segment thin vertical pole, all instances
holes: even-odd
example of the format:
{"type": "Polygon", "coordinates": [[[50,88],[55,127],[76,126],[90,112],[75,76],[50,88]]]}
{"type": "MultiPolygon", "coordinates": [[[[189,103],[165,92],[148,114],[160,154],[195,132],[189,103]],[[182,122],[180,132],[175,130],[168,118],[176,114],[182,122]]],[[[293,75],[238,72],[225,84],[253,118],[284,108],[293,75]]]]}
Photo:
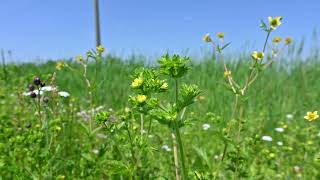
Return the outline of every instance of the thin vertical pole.
{"type": "Polygon", "coordinates": [[[95,19],[95,23],[96,39],[96,46],[102,45],[101,44],[100,28],[99,8],[99,0],[94,0],[94,9],[95,19]]]}
{"type": "Polygon", "coordinates": [[[7,72],[6,67],[5,56],[4,51],[2,48],[1,50],[2,63],[3,73],[4,74],[3,77],[5,78],[3,78],[6,83],[7,81],[7,72]]]}

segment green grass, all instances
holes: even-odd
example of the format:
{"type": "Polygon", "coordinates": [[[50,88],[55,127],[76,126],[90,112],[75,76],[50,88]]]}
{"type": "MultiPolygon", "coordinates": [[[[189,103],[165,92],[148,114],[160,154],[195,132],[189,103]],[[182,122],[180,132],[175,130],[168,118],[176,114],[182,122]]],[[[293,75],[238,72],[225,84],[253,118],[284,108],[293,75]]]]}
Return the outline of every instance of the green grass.
{"type": "MultiPolygon", "coordinates": [[[[36,127],[37,121],[36,110],[29,98],[20,95],[35,76],[40,76],[49,85],[51,75],[55,72],[55,61],[39,65],[31,64],[7,65],[8,81],[4,81],[1,73],[0,90],[0,176],[4,179],[55,179],[64,176],[68,179],[129,179],[135,173],[139,171],[131,164],[128,138],[123,131],[99,129],[98,133],[107,135],[105,140],[92,135],[88,134],[86,122],[75,114],[82,110],[89,110],[88,98],[84,80],[78,74],[66,69],[56,72],[56,85],[62,90],[69,92],[71,96],[67,99],[57,99],[45,108],[47,124],[43,130],[36,127]],[[100,149],[100,155],[93,154],[92,149],[100,149]],[[32,128],[25,128],[28,123],[32,124],[32,128]],[[54,128],[61,127],[60,131],[54,128]]],[[[319,122],[310,123],[302,118],[307,111],[319,110],[320,88],[320,61],[316,58],[310,58],[303,61],[297,58],[292,60],[284,59],[278,60],[272,67],[264,72],[249,90],[248,99],[244,105],[246,111],[241,154],[242,161],[241,166],[243,170],[242,179],[247,176],[251,179],[313,179],[319,178],[320,161],[315,160],[320,147],[318,134],[319,122]],[[260,140],[262,135],[269,135],[274,138],[274,142],[265,142],[260,140]],[[274,131],[275,127],[288,126],[282,134],[274,131]],[[294,118],[290,120],[285,119],[287,114],[293,114],[294,118]],[[276,141],[283,141],[284,145],[280,147],[276,145],[276,141]],[[293,171],[294,166],[299,166],[303,171],[293,171]],[[308,145],[307,141],[312,141],[313,145],[308,145]],[[275,158],[271,157],[270,153],[275,153],[275,158]]],[[[186,116],[190,120],[190,124],[181,130],[186,153],[189,176],[194,178],[195,171],[208,179],[217,176],[222,179],[235,178],[232,172],[232,152],[220,168],[219,161],[214,158],[222,153],[224,141],[223,137],[223,130],[231,118],[233,98],[233,94],[224,87],[223,66],[219,61],[208,59],[192,60],[192,70],[182,81],[199,85],[205,99],[188,108],[186,116]],[[201,129],[204,122],[212,125],[208,131],[201,129]],[[220,169],[220,175],[215,174],[220,169]]],[[[97,81],[100,85],[95,96],[95,107],[102,105],[105,112],[110,108],[117,111],[129,106],[128,97],[132,93],[130,86],[134,69],[145,65],[134,60],[125,62],[113,57],[106,57],[101,64],[101,69],[97,81]]],[[[166,152],[161,149],[162,144],[167,144],[172,148],[170,131],[155,121],[152,125],[152,138],[147,138],[143,145],[138,143],[133,147],[137,157],[143,162],[139,176],[148,179],[174,179],[172,152],[166,152]]],[[[241,58],[227,63],[232,72],[234,79],[241,82],[245,80],[251,59],[241,58]]],[[[93,79],[94,73],[94,64],[89,65],[89,77],[93,79]]],[[[80,65],[69,60],[68,64],[75,69],[80,69],[80,65]]],[[[232,144],[230,152],[237,149],[237,144],[232,144]]],[[[133,130],[133,137],[138,138],[139,132],[133,130]]],[[[174,98],[172,89],[171,96],[164,101],[169,101],[174,98]]],[[[169,87],[174,87],[173,82],[169,81],[169,87]]],[[[140,123],[132,123],[133,129],[140,123]]],[[[100,127],[95,122],[93,127],[100,127]]]]}

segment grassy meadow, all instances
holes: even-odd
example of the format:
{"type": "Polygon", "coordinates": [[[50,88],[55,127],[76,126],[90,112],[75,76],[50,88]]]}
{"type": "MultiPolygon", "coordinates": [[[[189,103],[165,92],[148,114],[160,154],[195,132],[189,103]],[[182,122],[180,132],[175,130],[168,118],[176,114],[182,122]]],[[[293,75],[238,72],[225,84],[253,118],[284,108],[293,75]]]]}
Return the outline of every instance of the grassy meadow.
{"type": "Polygon", "coordinates": [[[273,55],[265,58],[250,54],[230,55],[222,59],[222,48],[218,56],[210,56],[199,59],[190,59],[178,56],[163,56],[158,63],[146,64],[134,58],[126,60],[103,54],[103,49],[92,50],[84,57],[61,61],[50,61],[40,64],[30,63],[1,65],[0,78],[0,179],[169,179],[320,179],[320,131],[316,113],[305,118],[306,112],[319,110],[320,88],[320,59],[316,52],[302,59],[299,50],[293,46],[285,50],[277,59],[273,55]],[[275,60],[265,70],[264,66],[274,58],[275,60]]]}

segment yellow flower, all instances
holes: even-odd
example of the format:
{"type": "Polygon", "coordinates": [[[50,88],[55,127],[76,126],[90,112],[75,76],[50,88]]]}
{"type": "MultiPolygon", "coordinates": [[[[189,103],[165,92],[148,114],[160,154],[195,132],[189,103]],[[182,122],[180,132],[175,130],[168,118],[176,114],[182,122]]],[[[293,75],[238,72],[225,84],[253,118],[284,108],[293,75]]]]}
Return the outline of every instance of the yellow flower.
{"type": "Polygon", "coordinates": [[[96,47],[96,49],[99,54],[103,53],[105,49],[104,48],[102,45],[100,45],[96,47]]]}
{"type": "Polygon", "coordinates": [[[277,37],[274,37],[272,41],[273,43],[277,43],[281,42],[282,38],[279,36],[275,36],[277,37]]]}
{"type": "Polygon", "coordinates": [[[224,33],[223,32],[219,32],[216,34],[219,39],[223,39],[224,37],[224,33]]]}
{"type": "Polygon", "coordinates": [[[231,76],[231,71],[227,71],[229,70],[225,71],[224,72],[224,77],[226,78],[230,76],[231,76]]]}
{"type": "Polygon", "coordinates": [[[203,37],[203,41],[208,42],[212,42],[212,40],[209,33],[205,34],[203,37]]]}
{"type": "Polygon", "coordinates": [[[264,53],[262,52],[254,51],[251,56],[254,60],[262,60],[264,57],[264,53]]]}
{"type": "Polygon", "coordinates": [[[307,112],[306,116],[304,116],[305,119],[309,121],[313,121],[319,118],[318,112],[316,111],[312,112],[307,112]]]}
{"type": "Polygon", "coordinates": [[[136,98],[137,102],[140,103],[144,103],[146,101],[147,97],[144,95],[137,95],[136,98]]]}
{"type": "Polygon", "coordinates": [[[56,65],[56,70],[60,71],[65,65],[64,62],[57,62],[56,65]]]}
{"type": "Polygon", "coordinates": [[[292,42],[292,38],[289,37],[285,38],[284,42],[285,40],[285,44],[287,44],[287,45],[291,43],[292,42]]]}
{"type": "Polygon", "coordinates": [[[168,82],[167,84],[166,82],[162,84],[160,88],[160,89],[165,90],[169,89],[168,88],[168,82]]]}
{"type": "Polygon", "coordinates": [[[143,81],[143,79],[139,77],[139,78],[134,79],[134,80],[131,85],[132,88],[138,88],[142,85],[143,81]]]}
{"type": "Polygon", "coordinates": [[[273,18],[274,17],[269,16],[268,18],[271,29],[275,30],[277,27],[281,25],[282,16],[281,18],[281,16],[277,16],[273,18]]]}
{"type": "Polygon", "coordinates": [[[197,99],[200,103],[201,102],[205,100],[205,97],[203,96],[198,96],[197,99]]]}
{"type": "Polygon", "coordinates": [[[76,61],[81,62],[83,61],[83,57],[80,55],[76,57],[76,61]]]}

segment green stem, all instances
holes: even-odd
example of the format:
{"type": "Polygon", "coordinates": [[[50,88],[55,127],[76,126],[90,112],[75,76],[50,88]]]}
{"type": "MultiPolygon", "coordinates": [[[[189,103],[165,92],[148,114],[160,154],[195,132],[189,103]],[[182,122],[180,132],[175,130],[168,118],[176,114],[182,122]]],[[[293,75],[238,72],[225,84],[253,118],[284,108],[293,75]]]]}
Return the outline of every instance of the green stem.
{"type": "Polygon", "coordinates": [[[267,43],[270,35],[271,31],[268,31],[268,33],[264,44],[263,51],[264,52],[265,52],[267,43]]]}
{"type": "MultiPolygon", "coordinates": [[[[179,150],[180,159],[182,168],[182,175],[183,179],[187,179],[187,172],[185,162],[185,158],[183,145],[181,137],[180,132],[178,125],[179,118],[178,114],[179,114],[177,109],[177,116],[174,124],[175,134],[177,139],[179,150]]],[[[178,98],[179,94],[178,81],[179,80],[175,79],[175,99],[176,107],[178,104],[178,98]]]]}

